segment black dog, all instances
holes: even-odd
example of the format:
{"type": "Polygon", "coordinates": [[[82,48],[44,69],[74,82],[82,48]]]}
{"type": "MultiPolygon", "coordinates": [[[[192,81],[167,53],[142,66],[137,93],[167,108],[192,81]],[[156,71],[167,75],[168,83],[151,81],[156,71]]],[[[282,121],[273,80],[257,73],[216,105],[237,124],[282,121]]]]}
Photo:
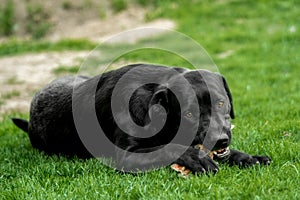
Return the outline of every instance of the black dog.
{"type": "MultiPolygon", "coordinates": [[[[216,152],[215,159],[221,162],[227,162],[232,165],[249,166],[259,163],[265,165],[269,164],[271,160],[268,156],[252,156],[236,150],[228,150],[231,142],[231,128],[230,118],[234,118],[234,114],[231,94],[225,79],[221,75],[204,70],[189,70],[180,68],[141,64],[131,65],[90,78],[81,76],[60,78],[51,83],[36,94],[31,103],[30,116],[29,122],[14,118],[13,122],[20,128],[29,134],[32,146],[49,154],[62,154],[86,158],[94,156],[78,134],[79,130],[75,123],[74,109],[81,113],[78,119],[88,121],[94,109],[98,123],[107,138],[122,151],[118,153],[117,162],[121,163],[123,170],[142,170],[151,166],[158,166],[168,162],[180,164],[195,172],[218,171],[218,164],[201,150],[194,148],[195,145],[203,144],[205,148],[216,152]],[[143,154],[158,151],[162,151],[150,159],[143,154]],[[176,134],[181,131],[185,133],[177,138],[176,134]],[[115,107],[112,106],[112,98],[116,99],[115,107]],[[131,122],[133,122],[141,131],[137,131],[131,122]],[[124,82],[120,80],[129,73],[124,82]],[[153,78],[157,77],[160,81],[154,82],[153,78]],[[117,90],[118,82],[123,82],[117,90]],[[137,156],[130,153],[141,153],[137,156]],[[164,126],[158,127],[162,121],[164,126]],[[189,142],[187,137],[193,137],[189,142]],[[77,97],[72,96],[76,91],[77,97]],[[125,102],[128,95],[129,102],[125,102]],[[125,111],[128,105],[127,116],[125,111]],[[96,85],[91,91],[92,85],[96,85]],[[131,89],[132,93],[127,93],[131,89]],[[82,103],[73,103],[77,101],[82,103]]],[[[87,125],[83,130],[87,135],[96,130],[87,125]]]]}

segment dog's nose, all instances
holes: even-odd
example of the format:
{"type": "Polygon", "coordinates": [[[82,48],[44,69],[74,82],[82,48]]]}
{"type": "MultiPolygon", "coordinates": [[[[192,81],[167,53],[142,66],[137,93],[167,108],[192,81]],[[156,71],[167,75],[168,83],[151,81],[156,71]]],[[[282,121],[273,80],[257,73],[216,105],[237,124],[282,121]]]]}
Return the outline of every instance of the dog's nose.
{"type": "Polygon", "coordinates": [[[215,147],[216,149],[225,148],[228,146],[229,146],[229,139],[227,138],[222,138],[224,139],[219,139],[215,145],[215,147]]]}

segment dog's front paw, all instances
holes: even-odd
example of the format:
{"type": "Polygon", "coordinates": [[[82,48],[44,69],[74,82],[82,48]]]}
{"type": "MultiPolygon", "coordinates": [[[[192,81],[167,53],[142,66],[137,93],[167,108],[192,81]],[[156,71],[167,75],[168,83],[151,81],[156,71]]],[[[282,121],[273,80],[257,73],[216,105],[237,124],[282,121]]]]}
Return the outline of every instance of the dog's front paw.
{"type": "Polygon", "coordinates": [[[265,165],[269,165],[271,162],[272,161],[270,157],[266,156],[257,156],[259,155],[252,156],[248,154],[235,150],[231,150],[231,154],[229,159],[229,163],[233,165],[237,165],[240,167],[248,167],[257,164],[265,165]]]}
{"type": "Polygon", "coordinates": [[[235,160],[234,162],[240,167],[247,167],[257,164],[259,164],[259,161],[255,158],[249,155],[245,156],[242,156],[235,160]]]}
{"type": "MultiPolygon", "coordinates": [[[[212,160],[209,156],[205,156],[205,157],[199,159],[200,165],[199,164],[200,168],[199,167],[196,169],[200,169],[200,173],[201,172],[210,172],[214,173],[218,172],[219,168],[216,162],[212,160]]],[[[199,170],[196,170],[196,172],[199,171],[199,170]]]]}
{"type": "Polygon", "coordinates": [[[188,169],[195,173],[205,173],[209,172],[216,173],[219,169],[217,163],[214,161],[202,151],[197,150],[192,148],[190,148],[178,159],[177,159],[175,163],[180,164],[178,165],[184,166],[188,169]]]}
{"type": "Polygon", "coordinates": [[[262,165],[271,165],[269,164],[273,161],[272,160],[271,158],[267,156],[262,156],[256,155],[251,157],[253,157],[253,158],[257,160],[256,164],[257,163],[258,163],[262,165]]]}

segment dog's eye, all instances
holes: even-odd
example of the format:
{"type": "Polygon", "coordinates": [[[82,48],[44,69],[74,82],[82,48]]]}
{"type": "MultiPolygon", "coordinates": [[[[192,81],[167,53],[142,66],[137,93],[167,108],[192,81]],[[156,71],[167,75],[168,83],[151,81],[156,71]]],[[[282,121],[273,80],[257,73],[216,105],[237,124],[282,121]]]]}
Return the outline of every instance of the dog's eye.
{"type": "Polygon", "coordinates": [[[218,103],[218,107],[221,108],[223,107],[224,103],[223,101],[219,101],[218,103]]]}
{"type": "Polygon", "coordinates": [[[192,118],[193,116],[194,115],[190,112],[188,112],[184,115],[188,118],[192,118]]]}

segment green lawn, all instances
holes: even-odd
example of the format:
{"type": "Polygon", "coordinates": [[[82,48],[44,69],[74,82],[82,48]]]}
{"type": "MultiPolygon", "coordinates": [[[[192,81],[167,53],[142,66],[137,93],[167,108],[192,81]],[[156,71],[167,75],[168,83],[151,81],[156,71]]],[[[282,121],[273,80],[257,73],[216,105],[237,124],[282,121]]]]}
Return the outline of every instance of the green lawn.
{"type": "MultiPolygon", "coordinates": [[[[178,25],[177,30],[190,36],[201,44],[208,52],[218,66],[220,71],[227,79],[233,94],[236,118],[233,122],[236,127],[233,131],[233,140],[232,147],[254,154],[265,154],[272,157],[273,163],[267,167],[256,166],[252,168],[242,169],[220,165],[220,171],[215,175],[193,175],[186,179],[181,178],[174,172],[168,168],[137,175],[119,173],[102,165],[95,159],[88,160],[70,159],[55,156],[49,157],[33,149],[26,134],[12,125],[8,115],[4,115],[0,128],[0,199],[184,199],[300,199],[300,83],[299,79],[300,69],[300,29],[299,18],[300,4],[295,1],[206,1],[177,1],[152,1],[151,12],[147,14],[148,19],[163,17],[173,19],[178,25]]],[[[85,46],[83,42],[77,42],[78,47],[71,45],[73,42],[51,44],[46,42],[20,43],[14,41],[4,44],[0,44],[0,56],[39,51],[77,49],[92,49],[92,44],[85,46]]],[[[168,56],[162,56],[144,53],[144,59],[150,62],[164,62],[169,63],[168,56]]],[[[28,113],[14,113],[13,116],[20,116],[28,118],[28,113]]],[[[174,64],[181,65],[183,61],[179,60],[174,64]]],[[[131,59],[138,59],[136,55],[132,55],[131,59]]]]}

